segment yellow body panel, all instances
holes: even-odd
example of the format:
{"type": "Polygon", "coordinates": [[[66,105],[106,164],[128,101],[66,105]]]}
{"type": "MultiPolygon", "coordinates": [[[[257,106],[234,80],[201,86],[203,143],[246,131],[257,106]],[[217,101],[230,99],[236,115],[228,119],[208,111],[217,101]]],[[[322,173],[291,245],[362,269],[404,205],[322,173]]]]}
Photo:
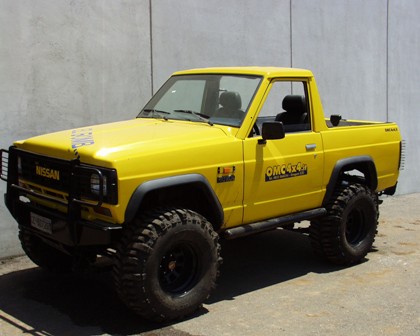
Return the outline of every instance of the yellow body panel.
{"type": "MultiPolygon", "coordinates": [[[[339,160],[355,156],[370,156],[374,161],[378,176],[378,192],[394,186],[398,180],[399,146],[401,140],[397,125],[388,123],[360,122],[359,126],[347,126],[328,128],[314,78],[310,70],[267,67],[225,68],[194,69],[175,73],[174,76],[204,74],[227,74],[261,76],[261,82],[241,124],[237,127],[182,120],[150,119],[137,119],[64,131],[15,142],[17,147],[33,153],[69,160],[79,155],[81,163],[116,169],[118,177],[118,205],[102,205],[110,210],[112,217],[96,216],[101,219],[116,223],[124,223],[126,207],[134,191],[145,182],[165,177],[195,173],[205,177],[213,189],[224,210],[224,227],[230,227],[305,210],[320,207],[334,167],[339,160]],[[262,136],[248,137],[268,94],[272,81],[278,79],[305,80],[308,84],[308,95],[311,114],[311,131],[286,134],[285,139],[269,140],[264,144],[258,143],[262,136]],[[221,169],[229,176],[234,175],[234,179],[224,182],[221,169]]],[[[95,214],[89,210],[87,217],[94,218],[95,214]]]]}
{"type": "Polygon", "coordinates": [[[244,200],[245,209],[244,214],[244,222],[248,223],[318,207],[321,203],[324,191],[322,187],[323,165],[322,141],[320,133],[309,133],[291,134],[280,140],[269,141],[264,145],[258,144],[258,139],[252,138],[245,140],[244,150],[246,178],[244,200]],[[316,144],[316,149],[306,152],[305,144],[316,144]]]}
{"type": "Polygon", "coordinates": [[[324,180],[328,179],[336,162],[343,158],[363,155],[367,155],[371,157],[375,163],[378,177],[378,185],[377,190],[381,191],[395,184],[398,178],[399,170],[399,156],[395,154],[399,152],[399,148],[401,140],[397,125],[394,123],[381,124],[383,123],[372,123],[371,125],[365,126],[359,126],[341,127],[321,132],[324,143],[325,167],[324,180]],[[386,131],[390,129],[394,131],[386,131]]]}

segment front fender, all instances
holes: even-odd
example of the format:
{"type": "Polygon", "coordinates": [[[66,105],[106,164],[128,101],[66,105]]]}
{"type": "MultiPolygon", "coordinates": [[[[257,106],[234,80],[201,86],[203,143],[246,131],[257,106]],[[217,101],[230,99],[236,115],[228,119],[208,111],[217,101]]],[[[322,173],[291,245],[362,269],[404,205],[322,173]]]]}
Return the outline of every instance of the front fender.
{"type": "Polygon", "coordinates": [[[150,192],[170,187],[183,186],[189,186],[193,185],[199,188],[204,198],[203,200],[209,208],[214,226],[219,227],[223,224],[224,218],[224,214],[223,209],[218,198],[207,179],[203,175],[197,174],[187,174],[185,175],[173,176],[147,181],[138,186],[132,195],[127,206],[125,213],[125,222],[127,223],[133,220],[145,198],[150,192]]]}

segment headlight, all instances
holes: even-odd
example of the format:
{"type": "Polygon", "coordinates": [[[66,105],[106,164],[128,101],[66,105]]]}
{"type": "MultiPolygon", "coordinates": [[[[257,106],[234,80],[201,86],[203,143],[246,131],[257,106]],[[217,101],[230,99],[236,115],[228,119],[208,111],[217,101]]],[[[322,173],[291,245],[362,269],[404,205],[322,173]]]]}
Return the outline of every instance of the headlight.
{"type": "Polygon", "coordinates": [[[112,169],[87,165],[76,166],[76,181],[79,183],[74,187],[80,198],[87,200],[98,201],[110,204],[118,204],[118,190],[117,173],[115,169],[112,169]]]}
{"type": "MultiPolygon", "coordinates": [[[[99,196],[101,187],[101,179],[99,175],[95,173],[91,175],[90,180],[90,187],[91,193],[97,196],[99,196]]],[[[103,196],[107,196],[108,195],[107,190],[107,177],[104,175],[102,175],[102,194],[103,196]]]]}

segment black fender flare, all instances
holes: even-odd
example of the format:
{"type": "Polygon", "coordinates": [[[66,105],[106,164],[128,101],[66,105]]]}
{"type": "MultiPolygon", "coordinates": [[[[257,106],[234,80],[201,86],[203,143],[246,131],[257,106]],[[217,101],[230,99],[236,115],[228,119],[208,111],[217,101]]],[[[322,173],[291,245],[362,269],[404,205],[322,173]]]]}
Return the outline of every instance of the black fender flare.
{"type": "Polygon", "coordinates": [[[128,203],[125,213],[125,222],[127,223],[133,220],[137,213],[140,206],[148,193],[152,191],[174,186],[189,185],[194,185],[199,187],[205,197],[204,201],[207,202],[207,205],[210,209],[214,217],[214,226],[219,227],[224,223],[224,211],[218,198],[207,179],[202,174],[186,174],[184,175],[166,177],[147,181],[138,186],[132,195],[128,203]]]}
{"type": "Polygon", "coordinates": [[[327,183],[326,193],[323,200],[323,205],[325,206],[332,196],[333,194],[341,173],[343,171],[356,169],[362,172],[365,176],[367,185],[371,190],[375,191],[378,185],[378,181],[376,167],[374,161],[372,157],[368,155],[362,156],[356,156],[343,159],[337,161],[334,167],[328,185],[327,183]]]}

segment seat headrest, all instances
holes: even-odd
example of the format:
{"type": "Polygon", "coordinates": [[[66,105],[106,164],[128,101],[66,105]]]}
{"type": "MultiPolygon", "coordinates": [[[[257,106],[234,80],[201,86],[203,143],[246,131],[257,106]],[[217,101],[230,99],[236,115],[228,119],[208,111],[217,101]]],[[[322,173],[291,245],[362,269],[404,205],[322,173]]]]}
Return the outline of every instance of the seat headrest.
{"type": "Polygon", "coordinates": [[[239,93],[238,92],[230,91],[224,91],[220,96],[219,102],[224,108],[235,109],[240,109],[242,104],[241,101],[241,97],[239,93]]]}
{"type": "Polygon", "coordinates": [[[304,96],[298,95],[288,95],[284,97],[282,104],[282,108],[286,111],[291,111],[295,112],[302,113],[306,112],[306,104],[304,96]]]}

